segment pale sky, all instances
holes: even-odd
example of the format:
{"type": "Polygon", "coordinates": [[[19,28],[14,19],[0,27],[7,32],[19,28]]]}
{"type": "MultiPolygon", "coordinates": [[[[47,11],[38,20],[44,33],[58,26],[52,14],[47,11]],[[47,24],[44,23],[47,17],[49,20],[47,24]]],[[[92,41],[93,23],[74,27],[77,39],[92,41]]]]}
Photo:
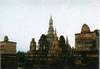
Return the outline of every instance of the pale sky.
{"type": "Polygon", "coordinates": [[[49,22],[50,16],[52,13],[53,23],[54,28],[56,27],[58,38],[60,35],[64,35],[65,39],[67,34],[68,36],[69,42],[72,47],[75,46],[75,33],[79,33],[81,32],[81,28],[84,23],[88,24],[88,27],[89,25],[91,31],[94,31],[96,29],[100,29],[100,0],[0,0],[0,40],[1,42],[6,34],[9,37],[9,41],[12,41],[17,42],[17,52],[18,50],[23,51],[28,51],[29,49],[30,42],[32,38],[36,38],[35,39],[38,45],[38,41],[41,35],[43,34],[47,34],[48,32],[49,22]]]}

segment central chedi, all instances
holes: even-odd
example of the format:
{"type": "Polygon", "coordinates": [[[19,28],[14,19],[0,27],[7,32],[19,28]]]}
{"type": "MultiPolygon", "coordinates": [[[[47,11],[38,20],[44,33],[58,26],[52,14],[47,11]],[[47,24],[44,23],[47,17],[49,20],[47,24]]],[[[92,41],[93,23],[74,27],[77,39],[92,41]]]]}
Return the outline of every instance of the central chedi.
{"type": "Polygon", "coordinates": [[[51,57],[58,57],[62,56],[71,55],[71,48],[68,41],[68,37],[66,40],[66,43],[64,37],[62,36],[60,36],[60,40],[57,35],[56,29],[55,27],[55,32],[53,26],[53,20],[51,15],[50,17],[49,23],[48,34],[47,35],[43,34],[42,34],[40,38],[37,46],[36,45],[36,43],[34,37],[30,43],[30,49],[29,54],[32,56],[37,56],[35,55],[40,56],[44,56],[48,57],[46,56],[51,57]],[[36,46],[37,48],[37,49],[36,51],[36,46]]]}
{"type": "Polygon", "coordinates": [[[54,33],[53,22],[52,16],[50,16],[49,25],[47,37],[47,39],[50,45],[49,44],[50,48],[49,46],[48,56],[59,56],[60,52],[59,43],[56,31],[56,28],[54,33]]]}

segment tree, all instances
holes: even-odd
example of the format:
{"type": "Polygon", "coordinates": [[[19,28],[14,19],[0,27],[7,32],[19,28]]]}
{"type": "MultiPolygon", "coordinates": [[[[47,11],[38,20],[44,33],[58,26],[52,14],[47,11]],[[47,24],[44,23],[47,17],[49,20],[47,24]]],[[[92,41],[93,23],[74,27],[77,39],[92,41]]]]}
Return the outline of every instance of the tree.
{"type": "Polygon", "coordinates": [[[25,61],[25,57],[26,53],[24,52],[18,51],[17,53],[17,57],[19,62],[24,62],[25,61]]]}
{"type": "Polygon", "coordinates": [[[46,56],[47,55],[49,48],[49,44],[47,40],[47,36],[45,34],[41,34],[43,35],[41,36],[39,41],[40,47],[39,51],[40,49],[43,55],[44,52],[46,56]]]}
{"type": "Polygon", "coordinates": [[[65,39],[64,36],[61,35],[59,41],[59,47],[62,49],[61,54],[63,56],[68,55],[66,54],[67,52],[67,47],[65,43],[65,39]]]}

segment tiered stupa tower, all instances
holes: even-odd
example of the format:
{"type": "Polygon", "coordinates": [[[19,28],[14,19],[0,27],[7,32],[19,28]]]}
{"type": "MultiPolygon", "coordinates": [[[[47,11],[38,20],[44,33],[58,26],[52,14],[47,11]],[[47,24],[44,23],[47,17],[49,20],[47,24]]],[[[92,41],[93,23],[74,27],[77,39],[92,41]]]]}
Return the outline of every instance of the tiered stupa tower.
{"type": "Polygon", "coordinates": [[[68,40],[68,36],[66,37],[66,41],[67,51],[68,51],[71,56],[72,54],[71,47],[68,40]]]}
{"type": "Polygon", "coordinates": [[[50,42],[50,44],[51,44],[54,38],[54,34],[53,21],[52,16],[50,16],[49,25],[47,37],[48,42],[50,42]]]}
{"type": "Polygon", "coordinates": [[[34,54],[36,50],[36,43],[34,38],[33,37],[30,43],[30,52],[29,50],[30,55],[34,55],[34,54]]]}

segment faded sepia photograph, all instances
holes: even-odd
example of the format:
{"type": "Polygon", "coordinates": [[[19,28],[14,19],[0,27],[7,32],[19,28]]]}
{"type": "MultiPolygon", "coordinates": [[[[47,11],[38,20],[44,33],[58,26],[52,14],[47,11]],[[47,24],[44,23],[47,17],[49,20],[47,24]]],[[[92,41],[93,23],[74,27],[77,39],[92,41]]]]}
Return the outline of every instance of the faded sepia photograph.
{"type": "Polygon", "coordinates": [[[99,61],[100,56],[99,53],[100,47],[100,0],[0,0],[0,69],[99,69],[99,65],[100,59],[99,61]]]}

